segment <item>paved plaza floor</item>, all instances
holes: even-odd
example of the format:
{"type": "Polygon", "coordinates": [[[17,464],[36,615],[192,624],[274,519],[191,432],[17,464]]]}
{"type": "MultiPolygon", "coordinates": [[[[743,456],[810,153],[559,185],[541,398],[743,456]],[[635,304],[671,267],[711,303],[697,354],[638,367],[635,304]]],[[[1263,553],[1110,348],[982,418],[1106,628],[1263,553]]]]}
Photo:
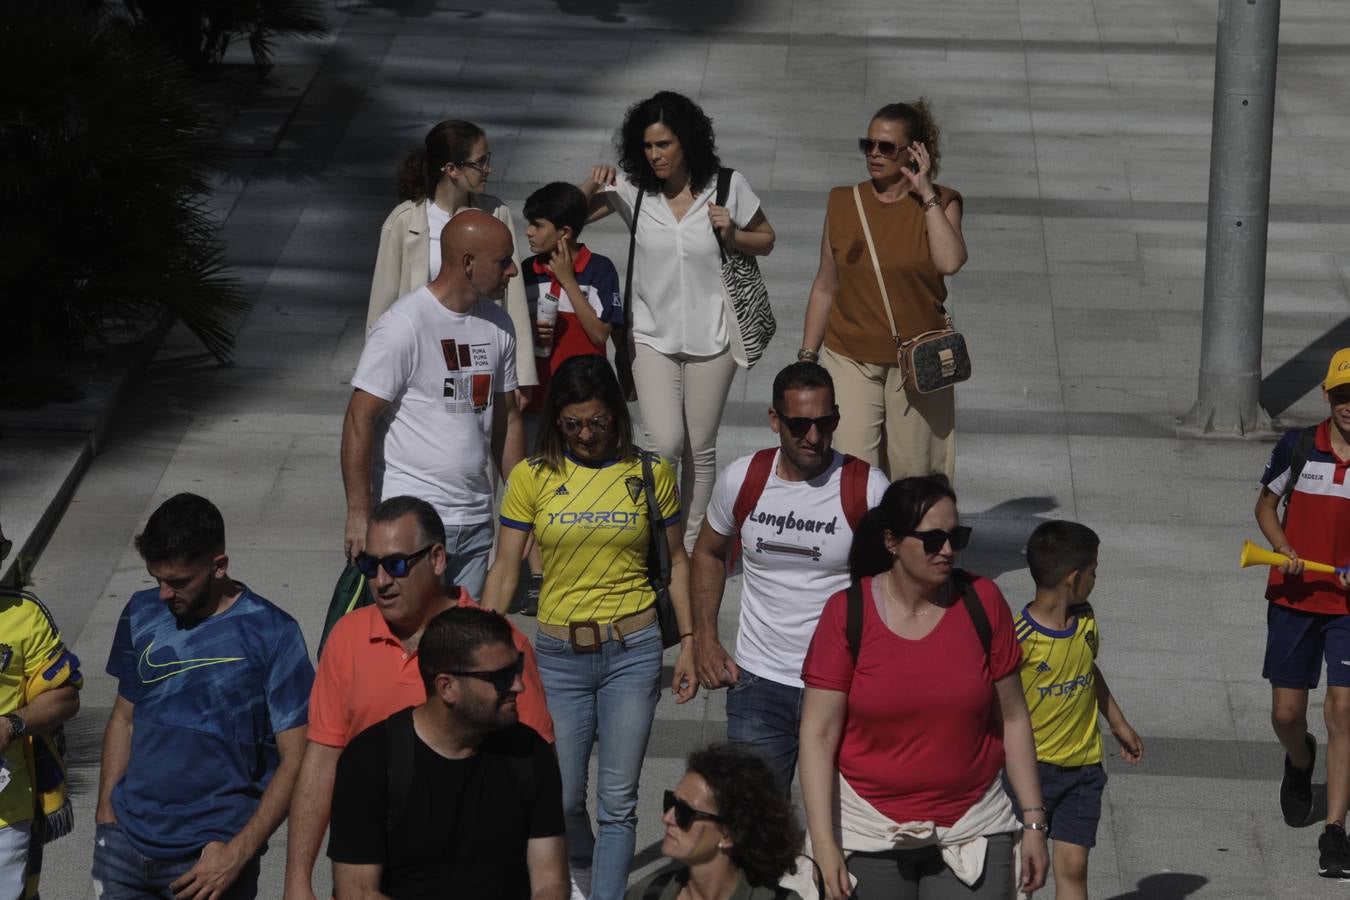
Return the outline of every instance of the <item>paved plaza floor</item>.
{"type": "MultiPolygon", "coordinates": [[[[795,355],[829,187],[864,177],[855,141],[882,103],[928,96],[943,128],[942,181],[964,192],[970,262],[951,282],[953,316],[969,340],[976,374],[959,391],[959,506],[976,533],[965,566],[994,577],[1017,608],[1031,595],[1020,547],[1038,520],[1066,516],[1092,525],[1104,538],[1095,604],[1103,634],[1102,668],[1148,751],[1138,768],[1114,761],[1090,881],[1094,898],[1285,898],[1350,896],[1350,886],[1316,877],[1316,828],[1287,829],[1276,805],[1281,755],[1267,722],[1268,688],[1260,679],[1264,614],[1261,572],[1235,568],[1240,541],[1257,533],[1250,511],[1269,442],[1178,437],[1175,426],[1197,391],[1216,0],[828,0],[404,0],[344,0],[331,6],[332,40],[285,49],[267,98],[302,97],[278,139],[243,115],[231,137],[238,151],[216,197],[232,261],[254,299],[230,367],[216,366],[178,329],[133,391],[38,565],[33,580],[85,664],[84,710],[70,727],[78,832],[49,848],[44,895],[88,898],[99,739],[116,687],[102,672],[120,607],[149,581],[130,539],[160,500],[187,489],[214,499],[226,517],[232,574],[296,615],[313,647],[341,560],[343,501],[338,468],[339,429],[360,347],[378,230],[392,205],[395,164],[439,118],[464,117],[485,127],[495,156],[492,187],[518,211],[525,195],[547,180],[580,180],[593,162],[613,160],[612,135],[627,105],[662,88],[688,93],[714,118],[723,162],[746,173],[779,236],[764,266],[781,331],[761,365],[736,377],[718,445],[721,463],[770,442],[764,416],[772,375],[795,355]]],[[[1284,0],[1280,53],[1264,347],[1266,405],[1286,423],[1309,423],[1323,414],[1317,386],[1329,348],[1350,344],[1350,177],[1343,162],[1350,129],[1350,3],[1284,0]]],[[[660,791],[674,784],[688,751],[725,733],[723,692],[677,707],[663,696],[642,781],[637,872],[658,862],[660,791]]],[[[584,239],[621,263],[627,242],[621,223],[604,221],[584,239]]],[[[285,831],[264,859],[262,897],[279,898],[285,831]]],[[[735,586],[723,607],[722,633],[734,640],[735,586]]],[[[1317,694],[1311,728],[1324,740],[1317,694]]]]}

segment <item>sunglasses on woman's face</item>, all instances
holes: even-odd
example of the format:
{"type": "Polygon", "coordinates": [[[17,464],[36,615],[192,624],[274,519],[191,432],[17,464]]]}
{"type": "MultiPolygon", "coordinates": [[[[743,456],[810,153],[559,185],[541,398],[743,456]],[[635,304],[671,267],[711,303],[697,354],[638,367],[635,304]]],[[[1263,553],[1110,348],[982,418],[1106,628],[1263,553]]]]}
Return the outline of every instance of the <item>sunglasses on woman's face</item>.
{"type": "Polygon", "coordinates": [[[813,425],[820,435],[827,435],[833,433],[836,429],[840,420],[840,416],[837,411],[829,415],[815,418],[805,417],[788,417],[780,410],[775,409],[780,422],[784,424],[792,437],[799,439],[805,437],[813,425]]]}
{"type": "Polygon", "coordinates": [[[373,579],[377,577],[378,571],[381,566],[393,578],[405,577],[416,563],[420,559],[428,553],[434,544],[431,544],[412,554],[393,554],[378,558],[363,552],[357,555],[353,562],[357,569],[368,579],[373,579]]]}
{"type": "Polygon", "coordinates": [[[683,831],[688,831],[697,820],[702,820],[725,823],[726,819],[722,816],[695,809],[687,803],[677,797],[673,791],[665,790],[663,800],[663,811],[668,812],[674,809],[675,824],[683,831]]]}
{"type": "Polygon", "coordinates": [[[949,541],[955,552],[965,548],[968,544],[972,533],[972,528],[968,526],[958,526],[950,531],[938,529],[910,532],[907,536],[921,540],[924,552],[930,555],[938,554],[949,541]]]}
{"type": "Polygon", "coordinates": [[[884,158],[893,160],[897,158],[902,150],[902,146],[890,141],[874,140],[867,138],[859,138],[858,143],[859,150],[865,155],[871,155],[874,151],[884,158]]]}
{"type": "Polygon", "coordinates": [[[579,433],[583,428],[587,428],[594,433],[608,432],[613,422],[613,417],[609,415],[603,415],[584,420],[562,417],[558,421],[563,432],[570,436],[579,433]]]}

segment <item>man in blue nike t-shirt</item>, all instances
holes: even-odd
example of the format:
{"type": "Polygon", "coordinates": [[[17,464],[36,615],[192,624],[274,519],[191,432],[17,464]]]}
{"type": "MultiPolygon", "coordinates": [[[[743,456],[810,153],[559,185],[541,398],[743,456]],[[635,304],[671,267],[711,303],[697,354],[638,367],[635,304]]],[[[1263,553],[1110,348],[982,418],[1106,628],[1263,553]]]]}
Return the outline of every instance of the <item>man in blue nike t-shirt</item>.
{"type": "Polygon", "coordinates": [[[181,896],[242,900],[256,897],[260,857],[270,836],[284,818],[306,740],[307,704],[314,674],[300,630],[292,617],[229,576],[222,515],[207,499],[186,492],[168,499],[152,515],[135,543],[158,587],[135,593],[120,615],[106,671],[119,680],[118,695],[104,734],[92,874],[100,900],[181,896]]]}

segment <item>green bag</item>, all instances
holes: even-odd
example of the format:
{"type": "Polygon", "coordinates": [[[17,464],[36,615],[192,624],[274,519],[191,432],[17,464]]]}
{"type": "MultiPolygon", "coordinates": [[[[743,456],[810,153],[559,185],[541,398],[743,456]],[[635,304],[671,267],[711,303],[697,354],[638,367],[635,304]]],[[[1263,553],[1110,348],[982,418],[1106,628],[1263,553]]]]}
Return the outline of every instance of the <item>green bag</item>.
{"type": "Polygon", "coordinates": [[[373,601],[367,588],[367,579],[353,563],[348,561],[334,588],[316,655],[321,655],[324,644],[333,627],[341,617],[357,608],[370,605],[373,601]]]}

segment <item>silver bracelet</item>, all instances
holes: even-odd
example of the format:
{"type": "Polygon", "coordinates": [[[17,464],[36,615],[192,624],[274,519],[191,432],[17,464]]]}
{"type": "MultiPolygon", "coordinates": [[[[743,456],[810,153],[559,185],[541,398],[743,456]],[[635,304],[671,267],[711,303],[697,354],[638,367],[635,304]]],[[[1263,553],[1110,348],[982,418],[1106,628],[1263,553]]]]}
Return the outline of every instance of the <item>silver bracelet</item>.
{"type": "Polygon", "coordinates": [[[1044,823],[1032,823],[1024,822],[1022,827],[1026,830],[1046,832],[1048,831],[1048,826],[1044,823]]]}

